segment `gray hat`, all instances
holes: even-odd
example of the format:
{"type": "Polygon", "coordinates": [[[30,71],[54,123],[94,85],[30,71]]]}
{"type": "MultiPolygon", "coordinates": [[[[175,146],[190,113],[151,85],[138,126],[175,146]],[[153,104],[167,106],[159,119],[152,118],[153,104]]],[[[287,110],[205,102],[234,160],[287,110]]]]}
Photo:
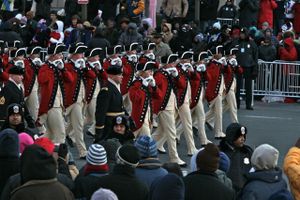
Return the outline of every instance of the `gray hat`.
{"type": "Polygon", "coordinates": [[[251,160],[252,166],[257,170],[266,170],[275,168],[277,165],[279,155],[279,151],[275,148],[272,146],[268,144],[262,144],[255,149],[252,155],[251,160]]]}

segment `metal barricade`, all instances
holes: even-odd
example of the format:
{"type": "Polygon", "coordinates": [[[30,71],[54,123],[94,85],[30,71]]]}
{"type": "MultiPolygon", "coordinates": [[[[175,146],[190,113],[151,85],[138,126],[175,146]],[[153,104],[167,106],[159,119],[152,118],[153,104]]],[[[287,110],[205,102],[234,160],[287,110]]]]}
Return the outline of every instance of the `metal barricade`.
{"type": "Polygon", "coordinates": [[[234,25],[238,25],[239,23],[239,19],[224,18],[218,18],[216,19],[220,22],[221,26],[226,25],[230,26],[231,27],[234,25]]]}
{"type": "Polygon", "coordinates": [[[258,62],[258,68],[259,72],[256,80],[254,80],[253,95],[257,96],[276,97],[291,97],[300,98],[300,62],[298,61],[293,62],[285,61],[281,61],[268,62],[260,60],[258,62]]]}

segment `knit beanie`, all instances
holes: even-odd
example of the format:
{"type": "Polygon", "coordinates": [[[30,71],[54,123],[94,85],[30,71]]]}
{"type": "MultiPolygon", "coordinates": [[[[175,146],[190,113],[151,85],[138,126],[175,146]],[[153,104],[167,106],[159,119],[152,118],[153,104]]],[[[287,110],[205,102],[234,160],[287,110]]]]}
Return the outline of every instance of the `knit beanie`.
{"type": "Polygon", "coordinates": [[[226,136],[225,140],[229,142],[229,143],[233,143],[236,140],[242,135],[244,135],[244,136],[246,140],[247,129],[246,127],[241,125],[242,124],[236,123],[232,123],[227,127],[226,132],[226,136]]]}
{"type": "Polygon", "coordinates": [[[23,184],[31,180],[46,180],[55,178],[57,174],[57,167],[56,162],[53,157],[53,156],[48,153],[44,148],[38,145],[34,144],[29,146],[24,150],[24,151],[21,157],[21,183],[23,184]]]}
{"type": "Polygon", "coordinates": [[[198,153],[196,160],[197,166],[199,170],[201,170],[209,172],[214,172],[218,169],[219,165],[219,158],[220,160],[219,150],[217,146],[214,144],[210,143],[208,144],[207,144],[203,150],[198,153]]]}
{"type": "Polygon", "coordinates": [[[157,157],[157,150],[156,143],[151,137],[144,135],[139,137],[138,137],[135,143],[135,146],[138,150],[140,154],[141,158],[157,157]]]}
{"type": "Polygon", "coordinates": [[[255,149],[252,155],[251,160],[252,166],[257,170],[263,170],[274,169],[277,165],[279,155],[279,151],[275,148],[272,146],[268,144],[262,144],[255,149]]]}
{"type": "Polygon", "coordinates": [[[15,130],[11,129],[4,129],[4,130],[0,132],[0,157],[3,158],[18,158],[19,156],[19,141],[18,134],[15,130]]]}
{"type": "Polygon", "coordinates": [[[127,165],[135,168],[138,165],[140,158],[138,150],[134,145],[130,144],[126,144],[122,146],[117,150],[116,155],[117,162],[118,164],[127,165]]]}
{"type": "Polygon", "coordinates": [[[107,157],[106,152],[104,148],[104,147],[99,144],[93,144],[89,147],[88,152],[86,158],[87,163],[93,165],[97,165],[97,166],[106,164],[107,162],[107,157]]]}
{"type": "Polygon", "coordinates": [[[48,153],[52,155],[54,151],[55,146],[54,144],[49,138],[45,137],[40,137],[42,138],[37,138],[34,143],[35,144],[40,146],[45,149],[48,153]]]}
{"type": "Polygon", "coordinates": [[[93,196],[92,194],[91,200],[118,200],[118,198],[116,194],[112,191],[108,189],[101,188],[99,189],[93,193],[93,196]]]}
{"type": "Polygon", "coordinates": [[[228,171],[230,167],[230,160],[228,156],[223,152],[220,152],[219,168],[218,169],[222,170],[224,172],[228,172],[228,171]]]}
{"type": "Polygon", "coordinates": [[[19,139],[20,149],[20,153],[22,154],[24,150],[27,146],[32,145],[34,142],[33,138],[28,134],[24,132],[23,132],[18,135],[19,139]]]}

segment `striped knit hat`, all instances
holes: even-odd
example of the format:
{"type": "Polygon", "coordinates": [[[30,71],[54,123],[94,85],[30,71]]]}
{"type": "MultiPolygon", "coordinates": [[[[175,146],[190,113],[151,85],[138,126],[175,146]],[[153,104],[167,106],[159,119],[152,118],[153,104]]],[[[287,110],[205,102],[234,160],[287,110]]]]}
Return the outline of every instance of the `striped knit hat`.
{"type": "Polygon", "coordinates": [[[138,137],[135,143],[136,148],[139,150],[140,155],[142,158],[157,157],[157,149],[156,142],[150,137],[145,135],[138,137]]]}
{"type": "Polygon", "coordinates": [[[103,165],[107,163],[107,157],[106,152],[102,145],[98,144],[93,144],[89,147],[88,152],[86,158],[87,163],[93,165],[103,165]]]}

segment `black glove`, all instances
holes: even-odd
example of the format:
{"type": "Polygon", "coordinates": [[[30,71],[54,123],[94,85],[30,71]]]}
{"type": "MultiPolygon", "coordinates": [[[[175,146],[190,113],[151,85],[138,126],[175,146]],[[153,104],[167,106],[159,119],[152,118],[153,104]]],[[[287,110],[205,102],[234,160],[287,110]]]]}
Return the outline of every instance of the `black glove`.
{"type": "Polygon", "coordinates": [[[68,146],[64,143],[63,143],[59,145],[58,154],[58,156],[64,159],[65,159],[68,153],[68,146]]]}
{"type": "Polygon", "coordinates": [[[95,129],[95,138],[94,143],[97,143],[104,139],[104,134],[103,136],[104,129],[95,129]]]}

